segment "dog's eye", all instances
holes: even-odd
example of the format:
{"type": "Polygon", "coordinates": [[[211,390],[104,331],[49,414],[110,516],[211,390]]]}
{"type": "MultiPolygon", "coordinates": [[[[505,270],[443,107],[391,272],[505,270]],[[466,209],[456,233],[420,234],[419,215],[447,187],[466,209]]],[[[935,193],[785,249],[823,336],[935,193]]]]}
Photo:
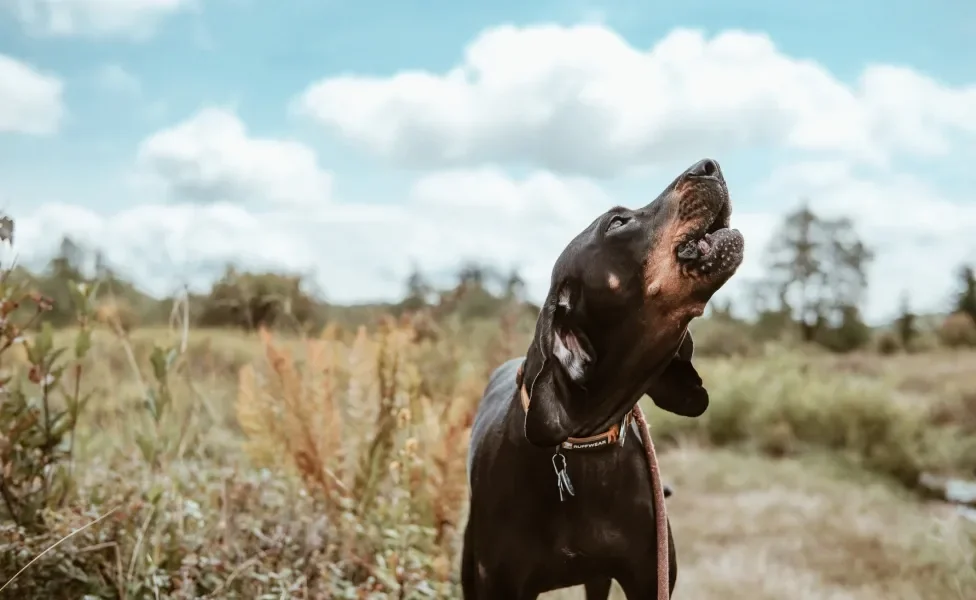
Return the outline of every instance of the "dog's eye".
{"type": "Polygon", "coordinates": [[[618,215],[611,218],[607,225],[606,231],[609,232],[614,230],[629,222],[630,218],[618,215]]]}

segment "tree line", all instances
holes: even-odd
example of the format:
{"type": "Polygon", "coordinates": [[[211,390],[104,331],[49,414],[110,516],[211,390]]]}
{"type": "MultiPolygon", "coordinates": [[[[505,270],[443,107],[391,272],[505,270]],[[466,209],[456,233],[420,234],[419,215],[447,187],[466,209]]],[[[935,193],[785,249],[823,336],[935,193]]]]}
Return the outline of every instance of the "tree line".
{"type": "MultiPolygon", "coordinates": [[[[532,316],[539,309],[525,298],[525,282],[517,268],[504,273],[484,263],[469,261],[460,265],[451,281],[438,287],[417,267],[406,278],[401,300],[351,307],[331,303],[310,290],[306,276],[294,273],[244,271],[230,264],[204,293],[186,293],[184,297],[154,298],[144,293],[110,266],[98,249],[85,248],[66,236],[47,266],[35,273],[19,267],[10,272],[53,300],[56,308],[45,316],[54,325],[70,325],[73,313],[67,282],[83,281],[100,285],[99,315],[124,328],[163,324],[172,317],[174,301],[187,299],[191,324],[202,327],[233,327],[248,330],[264,327],[317,328],[332,320],[354,325],[367,322],[380,313],[421,313],[435,320],[450,318],[464,320],[497,318],[517,307],[520,314],[532,316]]],[[[764,340],[789,335],[840,353],[863,347],[878,336],[862,319],[861,310],[869,288],[868,271],[876,254],[857,233],[854,222],[847,218],[823,218],[805,204],[785,215],[763,253],[764,276],[748,283],[747,316],[730,303],[713,302],[710,319],[740,324],[740,334],[764,340]]],[[[880,342],[891,351],[897,348],[911,349],[929,325],[947,345],[976,346],[976,276],[973,265],[960,265],[958,273],[959,289],[954,292],[937,324],[912,312],[907,290],[902,299],[902,310],[880,342]]]]}

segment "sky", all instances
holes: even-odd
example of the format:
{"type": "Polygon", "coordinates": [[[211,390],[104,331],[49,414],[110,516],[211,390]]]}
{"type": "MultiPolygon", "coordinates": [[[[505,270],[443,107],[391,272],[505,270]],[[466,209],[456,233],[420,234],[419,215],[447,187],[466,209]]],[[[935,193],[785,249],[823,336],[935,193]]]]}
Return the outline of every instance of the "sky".
{"type": "Polygon", "coordinates": [[[44,264],[64,233],[102,251],[110,264],[152,294],[170,294],[185,284],[201,290],[231,261],[244,267],[305,272],[329,301],[350,302],[397,298],[413,267],[446,278],[466,259],[519,269],[535,302],[545,296],[553,262],[569,239],[612,205],[643,206],[690,164],[707,156],[721,163],[733,198],[733,223],[746,237],[745,263],[718,296],[741,300],[749,282],[763,275],[764,247],[783,216],[804,201],[822,217],[849,216],[875,253],[865,314],[872,322],[891,318],[906,291],[916,311],[947,309],[958,264],[976,256],[976,4],[968,0],[789,3],[769,0],[627,2],[574,0],[525,2],[280,0],[0,0],[0,207],[18,221],[13,256],[26,265],[44,264]]]}

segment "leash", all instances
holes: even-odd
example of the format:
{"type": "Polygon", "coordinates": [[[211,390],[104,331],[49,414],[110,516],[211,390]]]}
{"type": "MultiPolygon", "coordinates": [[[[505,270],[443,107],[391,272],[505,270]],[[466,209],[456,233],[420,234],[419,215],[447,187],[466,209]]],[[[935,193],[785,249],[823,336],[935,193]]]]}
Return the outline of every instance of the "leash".
{"type": "MultiPolygon", "coordinates": [[[[649,467],[653,501],[657,548],[657,600],[670,600],[670,570],[668,544],[667,513],[664,490],[660,473],[660,469],[650,432],[650,428],[640,404],[635,404],[634,408],[625,415],[620,423],[612,425],[606,432],[583,438],[570,437],[560,445],[552,458],[561,502],[565,500],[565,493],[575,497],[575,491],[569,479],[566,458],[562,450],[591,450],[609,446],[616,443],[623,447],[627,431],[632,424],[638,429],[649,467]]],[[[524,362],[519,366],[516,376],[516,383],[519,388],[522,407],[527,412],[532,398],[523,381],[524,362]]]]}
{"type": "Polygon", "coordinates": [[[639,428],[650,470],[651,484],[655,508],[655,522],[657,542],[657,580],[658,600],[670,600],[669,556],[668,543],[667,515],[664,492],[660,472],[660,468],[651,436],[649,425],[640,405],[636,404],[633,410],[634,418],[639,428]]]}

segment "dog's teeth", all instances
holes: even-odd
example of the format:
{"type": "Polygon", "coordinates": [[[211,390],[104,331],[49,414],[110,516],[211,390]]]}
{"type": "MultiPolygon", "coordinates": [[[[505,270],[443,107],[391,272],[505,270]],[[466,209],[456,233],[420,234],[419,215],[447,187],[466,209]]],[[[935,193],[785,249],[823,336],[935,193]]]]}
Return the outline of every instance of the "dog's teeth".
{"type": "Polygon", "coordinates": [[[690,243],[685,246],[679,250],[679,257],[686,260],[693,260],[698,258],[695,245],[690,243]]]}

